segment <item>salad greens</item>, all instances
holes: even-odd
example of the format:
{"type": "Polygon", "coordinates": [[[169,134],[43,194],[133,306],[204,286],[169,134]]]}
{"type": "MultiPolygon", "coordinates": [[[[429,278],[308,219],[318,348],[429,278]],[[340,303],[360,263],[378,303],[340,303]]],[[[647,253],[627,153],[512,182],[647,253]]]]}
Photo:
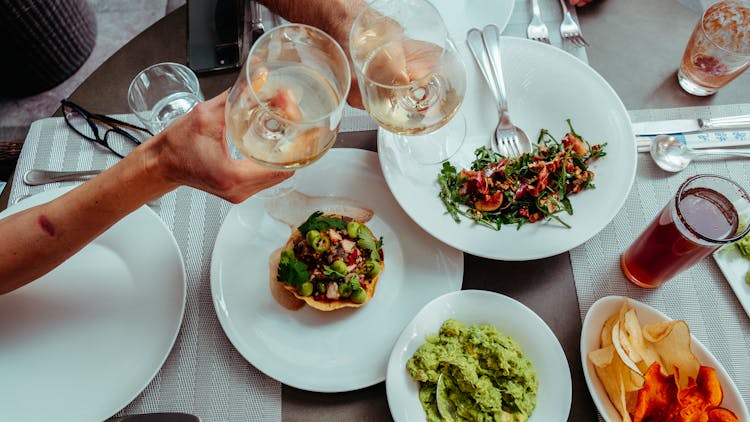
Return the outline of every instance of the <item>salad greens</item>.
{"type": "Polygon", "coordinates": [[[594,173],[587,168],[592,160],[605,156],[604,144],[590,144],[576,133],[568,119],[569,132],[559,142],[545,129],[541,130],[534,150],[517,158],[506,157],[486,147],[480,147],[475,152],[475,158],[470,169],[457,170],[451,163],[445,161],[437,178],[440,189],[439,196],[448,213],[456,222],[460,222],[462,216],[468,218],[481,225],[498,230],[504,225],[512,224],[519,228],[524,224],[538,221],[545,218],[553,218],[566,227],[571,227],[556,214],[563,211],[572,216],[573,210],[569,197],[583,190],[596,188],[593,182],[594,173]]]}

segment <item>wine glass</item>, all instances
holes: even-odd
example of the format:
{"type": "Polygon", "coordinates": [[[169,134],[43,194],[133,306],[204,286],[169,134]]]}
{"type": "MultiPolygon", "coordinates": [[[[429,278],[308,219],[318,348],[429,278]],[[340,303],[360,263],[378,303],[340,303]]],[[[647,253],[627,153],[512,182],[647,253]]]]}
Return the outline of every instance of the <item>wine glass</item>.
{"type": "Polygon", "coordinates": [[[354,20],[350,35],[350,51],[364,105],[370,115],[382,128],[395,134],[415,160],[423,164],[432,164],[444,161],[456,153],[463,143],[466,131],[466,121],[459,111],[466,89],[466,71],[444,22],[437,9],[428,0],[375,0],[354,20]]]}
{"type": "MultiPolygon", "coordinates": [[[[233,147],[243,156],[265,166],[276,169],[293,170],[309,165],[322,156],[335,142],[351,81],[348,59],[339,44],[327,34],[313,27],[299,24],[289,24],[276,27],[263,34],[254,44],[235,83],[229,93],[225,110],[227,137],[233,147]]],[[[285,182],[259,196],[274,197],[293,189],[293,183],[285,182]]]]}

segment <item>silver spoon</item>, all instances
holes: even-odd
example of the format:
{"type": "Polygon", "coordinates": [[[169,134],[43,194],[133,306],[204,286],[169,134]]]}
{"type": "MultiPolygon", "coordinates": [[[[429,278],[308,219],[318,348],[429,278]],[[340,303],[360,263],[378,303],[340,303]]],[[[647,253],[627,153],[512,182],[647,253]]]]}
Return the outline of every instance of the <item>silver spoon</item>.
{"type": "Polygon", "coordinates": [[[102,170],[70,171],[56,171],[33,169],[24,173],[23,178],[24,183],[31,186],[41,185],[46,183],[59,182],[73,180],[79,180],[87,176],[91,176],[101,173],[102,170]]]}
{"type": "Polygon", "coordinates": [[[750,150],[744,149],[706,149],[696,150],[689,147],[673,136],[669,135],[658,135],[653,140],[650,147],[650,152],[651,156],[657,165],[664,170],[670,172],[677,172],[681,171],[689,165],[693,159],[703,156],[714,155],[745,157],[750,157],[750,150]]]}
{"type": "Polygon", "coordinates": [[[499,44],[500,40],[499,30],[497,26],[491,24],[484,27],[482,31],[473,28],[468,31],[466,41],[496,101],[499,117],[499,121],[494,134],[492,145],[492,149],[508,157],[516,157],[531,151],[531,142],[523,130],[512,124],[509,115],[507,98],[501,64],[500,48],[499,44]]]}
{"type": "Polygon", "coordinates": [[[456,407],[448,398],[448,394],[444,382],[444,380],[442,372],[439,376],[436,387],[436,402],[439,413],[443,420],[449,422],[457,421],[457,411],[456,407]]]}

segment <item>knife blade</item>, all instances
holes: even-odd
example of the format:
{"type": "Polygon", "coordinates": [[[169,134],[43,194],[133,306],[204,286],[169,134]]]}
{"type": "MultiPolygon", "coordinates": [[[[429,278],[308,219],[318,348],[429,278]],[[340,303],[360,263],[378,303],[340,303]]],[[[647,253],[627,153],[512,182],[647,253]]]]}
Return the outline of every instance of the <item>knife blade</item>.
{"type": "Polygon", "coordinates": [[[634,135],[639,136],[656,135],[661,134],[690,133],[711,130],[742,128],[746,128],[750,127],[750,115],[742,115],[736,116],[704,119],[700,118],[692,119],[683,119],[641,122],[636,122],[632,123],[634,135]]]}

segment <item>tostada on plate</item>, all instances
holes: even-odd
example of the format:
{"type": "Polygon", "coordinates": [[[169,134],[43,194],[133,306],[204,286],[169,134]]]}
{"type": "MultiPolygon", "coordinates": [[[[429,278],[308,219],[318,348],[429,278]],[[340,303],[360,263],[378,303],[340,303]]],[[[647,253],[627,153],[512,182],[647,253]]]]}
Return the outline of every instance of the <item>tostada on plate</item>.
{"type": "Polygon", "coordinates": [[[369,301],[374,295],[379,276],[384,268],[384,258],[382,248],[382,238],[377,238],[365,224],[343,215],[331,214],[324,214],[320,211],[316,211],[292,233],[281,253],[278,267],[277,280],[283,287],[315,309],[327,311],[348,307],[360,307],[369,301]]]}

